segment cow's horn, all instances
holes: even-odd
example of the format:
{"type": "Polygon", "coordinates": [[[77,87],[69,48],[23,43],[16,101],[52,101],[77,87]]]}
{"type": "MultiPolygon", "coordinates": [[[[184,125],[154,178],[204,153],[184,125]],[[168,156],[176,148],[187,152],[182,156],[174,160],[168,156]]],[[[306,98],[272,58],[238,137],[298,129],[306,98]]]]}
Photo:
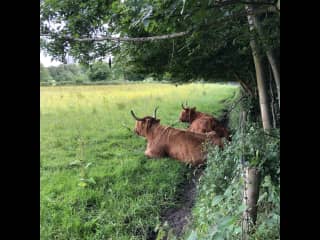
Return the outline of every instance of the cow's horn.
{"type": "Polygon", "coordinates": [[[134,118],[138,121],[144,120],[142,118],[138,118],[133,111],[134,110],[131,110],[131,114],[133,117],[134,118]]]}
{"type": "Polygon", "coordinates": [[[182,102],[181,106],[185,111],[186,109],[183,104],[182,102]]]}
{"type": "Polygon", "coordinates": [[[156,120],[156,115],[157,109],[160,107],[158,106],[157,106],[154,111],[154,114],[153,116],[156,120]]]}

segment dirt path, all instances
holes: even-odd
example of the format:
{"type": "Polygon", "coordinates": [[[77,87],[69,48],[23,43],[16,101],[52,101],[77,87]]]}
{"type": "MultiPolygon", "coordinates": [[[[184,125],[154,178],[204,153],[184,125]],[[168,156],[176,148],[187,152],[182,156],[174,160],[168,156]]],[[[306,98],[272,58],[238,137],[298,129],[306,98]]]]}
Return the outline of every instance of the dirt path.
{"type": "Polygon", "coordinates": [[[203,172],[203,168],[196,170],[190,179],[185,182],[181,188],[180,194],[177,198],[177,207],[171,208],[164,212],[162,216],[162,223],[167,222],[171,230],[176,237],[180,237],[183,233],[185,229],[184,229],[191,221],[191,211],[195,201],[196,193],[196,189],[199,179],[203,172]]]}

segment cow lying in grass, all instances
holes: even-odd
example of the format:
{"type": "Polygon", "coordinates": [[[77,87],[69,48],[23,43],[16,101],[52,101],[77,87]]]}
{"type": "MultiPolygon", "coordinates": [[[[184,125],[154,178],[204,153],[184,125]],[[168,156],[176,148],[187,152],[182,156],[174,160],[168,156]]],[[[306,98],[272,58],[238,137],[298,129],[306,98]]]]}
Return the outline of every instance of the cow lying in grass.
{"type": "Polygon", "coordinates": [[[147,116],[139,119],[131,109],[131,113],[136,122],[134,132],[139,135],[146,138],[147,142],[147,148],[144,154],[148,157],[153,158],[169,157],[191,165],[196,166],[204,163],[206,159],[206,152],[204,149],[204,143],[207,142],[217,145],[223,148],[223,143],[221,138],[217,136],[216,132],[213,131],[209,133],[205,134],[196,133],[180,129],[178,129],[167,126],[160,125],[160,119],[156,119],[156,114],[157,108],[155,108],[153,117],[147,116]]]}
{"type": "Polygon", "coordinates": [[[183,109],[180,114],[179,120],[182,122],[186,122],[190,123],[190,125],[187,130],[190,131],[198,133],[205,133],[213,131],[215,131],[219,137],[223,138],[224,137],[229,141],[231,141],[231,139],[229,131],[224,127],[220,121],[211,115],[204,113],[196,111],[196,107],[191,108],[189,107],[185,107],[182,103],[182,109],[183,109]]]}

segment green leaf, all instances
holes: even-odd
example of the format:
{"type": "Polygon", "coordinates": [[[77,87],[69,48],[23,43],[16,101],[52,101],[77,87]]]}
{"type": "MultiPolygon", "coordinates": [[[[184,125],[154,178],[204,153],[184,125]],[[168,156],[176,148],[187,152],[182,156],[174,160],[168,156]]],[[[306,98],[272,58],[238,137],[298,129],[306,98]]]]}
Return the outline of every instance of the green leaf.
{"type": "Polygon", "coordinates": [[[82,187],[86,187],[87,185],[88,184],[84,182],[80,182],[79,184],[78,182],[78,186],[82,187]]]}
{"type": "Polygon", "coordinates": [[[214,206],[218,204],[224,197],[222,195],[218,195],[214,197],[212,202],[212,206],[214,206]]]}
{"type": "Polygon", "coordinates": [[[87,182],[92,184],[96,184],[95,180],[93,179],[95,178],[91,178],[87,179],[87,182]]]}
{"type": "Polygon", "coordinates": [[[235,217],[231,216],[227,216],[223,218],[222,218],[218,226],[219,228],[228,226],[232,224],[235,220],[235,217]]]}
{"type": "Polygon", "coordinates": [[[229,197],[232,195],[232,190],[233,189],[229,188],[225,191],[224,196],[229,197]]]}
{"type": "Polygon", "coordinates": [[[234,230],[235,233],[237,234],[242,232],[242,228],[240,227],[236,227],[234,230]]]}
{"type": "Polygon", "coordinates": [[[265,192],[261,195],[260,196],[257,202],[259,203],[263,200],[269,195],[267,194],[269,193],[265,192]]]}
{"type": "Polygon", "coordinates": [[[193,230],[187,239],[188,240],[197,240],[197,233],[194,231],[193,230]]]}
{"type": "Polygon", "coordinates": [[[92,163],[93,162],[89,162],[85,167],[86,168],[88,168],[92,163]]]}
{"type": "Polygon", "coordinates": [[[225,240],[225,238],[224,238],[222,233],[218,233],[220,234],[216,235],[214,239],[217,240],[225,240]]]}

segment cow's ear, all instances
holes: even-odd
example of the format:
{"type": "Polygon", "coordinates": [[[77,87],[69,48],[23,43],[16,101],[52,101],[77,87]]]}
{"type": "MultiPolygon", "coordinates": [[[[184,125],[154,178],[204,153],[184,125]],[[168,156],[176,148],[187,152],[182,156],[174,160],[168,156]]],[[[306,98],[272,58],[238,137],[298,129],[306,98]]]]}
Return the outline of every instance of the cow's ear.
{"type": "Polygon", "coordinates": [[[191,108],[191,110],[196,111],[196,107],[192,107],[194,108],[191,108]]]}

